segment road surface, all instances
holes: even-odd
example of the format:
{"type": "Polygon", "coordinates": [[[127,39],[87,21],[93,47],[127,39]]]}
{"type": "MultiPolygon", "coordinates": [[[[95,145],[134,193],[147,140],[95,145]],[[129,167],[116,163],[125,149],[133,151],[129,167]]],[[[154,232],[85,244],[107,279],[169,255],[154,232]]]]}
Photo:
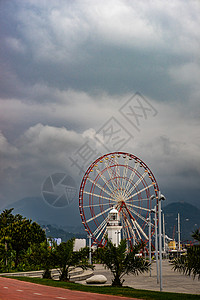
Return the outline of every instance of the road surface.
{"type": "Polygon", "coordinates": [[[53,300],[51,299],[57,300],[61,299],[66,300],[64,299],[73,300],[89,300],[87,299],[96,300],[114,300],[135,299],[133,298],[127,298],[109,295],[103,295],[91,293],[77,291],[73,291],[61,288],[52,287],[20,281],[15,279],[6,278],[0,277],[0,300],[53,300]]]}

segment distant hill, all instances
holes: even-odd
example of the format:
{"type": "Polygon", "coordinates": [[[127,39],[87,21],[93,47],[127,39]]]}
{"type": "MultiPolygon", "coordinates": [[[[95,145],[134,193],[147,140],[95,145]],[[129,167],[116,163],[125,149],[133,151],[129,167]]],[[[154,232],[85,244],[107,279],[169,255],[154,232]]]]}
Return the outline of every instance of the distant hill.
{"type": "MultiPolygon", "coordinates": [[[[51,206],[44,201],[42,197],[28,197],[15,202],[8,206],[1,209],[1,211],[7,208],[14,208],[13,214],[17,214],[18,213],[37,222],[42,225],[49,227],[50,224],[52,231],[51,229],[50,233],[52,237],[61,237],[63,236],[66,241],[67,235],[71,237],[75,234],[80,237],[85,235],[85,230],[81,223],[80,214],[79,216],[78,200],[65,207],[60,208],[56,208],[51,206]]],[[[192,240],[191,236],[192,232],[200,227],[200,209],[186,202],[174,202],[162,207],[163,213],[165,214],[166,232],[167,235],[172,238],[173,236],[173,232],[175,232],[175,238],[177,241],[177,216],[180,212],[181,232],[181,240],[192,240]]]]}
{"type": "Polygon", "coordinates": [[[13,214],[17,214],[18,213],[24,216],[37,222],[41,219],[43,221],[39,223],[61,226],[65,227],[65,229],[69,227],[70,232],[72,228],[77,227],[82,227],[81,220],[79,213],[78,203],[78,199],[73,202],[65,207],[59,208],[54,207],[45,202],[42,197],[27,197],[12,203],[2,208],[1,207],[1,211],[5,209],[14,208],[13,214]]]}
{"type": "Polygon", "coordinates": [[[60,228],[55,227],[50,224],[46,225],[40,224],[41,226],[45,231],[48,238],[61,238],[62,242],[66,242],[68,240],[72,238],[85,239],[87,238],[87,235],[84,231],[83,233],[79,232],[70,232],[66,231],[59,227],[60,228]]]}
{"type": "Polygon", "coordinates": [[[196,207],[186,202],[174,202],[176,203],[171,203],[164,207],[163,208],[162,210],[164,214],[165,219],[165,223],[166,233],[169,237],[173,238],[173,232],[175,233],[175,237],[174,237],[177,241],[177,233],[178,229],[177,220],[178,212],[180,215],[180,219],[181,241],[189,241],[193,240],[191,236],[194,231],[199,228],[200,228],[200,210],[196,207]]]}

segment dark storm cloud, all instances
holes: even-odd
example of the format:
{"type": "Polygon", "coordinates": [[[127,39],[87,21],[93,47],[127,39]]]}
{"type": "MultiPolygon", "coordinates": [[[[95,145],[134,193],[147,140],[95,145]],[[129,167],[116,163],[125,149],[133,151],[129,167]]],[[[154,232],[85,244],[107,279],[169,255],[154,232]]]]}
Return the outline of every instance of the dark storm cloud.
{"type": "Polygon", "coordinates": [[[69,172],[80,183],[81,177],[77,169],[71,166],[69,156],[80,148],[87,137],[99,151],[107,151],[94,141],[93,136],[111,117],[115,117],[134,137],[122,150],[133,153],[144,159],[158,178],[161,186],[165,193],[170,195],[169,201],[174,200],[179,193],[189,200],[191,189],[197,200],[198,195],[200,150],[199,129],[200,122],[199,97],[200,92],[199,39],[199,16],[200,6],[197,1],[151,1],[130,1],[126,0],[96,1],[61,1],[17,0],[15,1],[1,1],[0,6],[0,36],[1,40],[0,55],[0,118],[1,134],[0,143],[1,165],[1,201],[12,201],[26,196],[39,195],[41,185],[45,177],[56,171],[69,172]],[[137,91],[145,96],[157,112],[155,117],[149,118],[142,124],[140,132],[134,131],[128,119],[122,119],[119,109],[137,91]]]}
{"type": "MultiPolygon", "coordinates": [[[[6,30],[2,34],[4,67],[6,75],[3,84],[3,95],[13,96],[13,94],[28,98],[28,94],[23,87],[39,83],[43,83],[59,89],[66,89],[70,88],[90,92],[94,90],[105,90],[110,93],[125,93],[131,90],[138,90],[150,96],[163,100],[178,97],[184,99],[189,95],[186,87],[174,85],[169,72],[170,67],[180,66],[187,61],[190,62],[196,51],[191,45],[198,43],[192,30],[197,22],[197,15],[192,7],[184,1],[181,7],[183,15],[179,17],[175,13],[171,4],[165,12],[159,2],[155,2],[150,6],[144,2],[137,5],[128,1],[120,1],[100,4],[88,1],[63,1],[39,2],[13,1],[13,5],[9,3],[3,5],[2,28],[6,30]],[[182,17],[187,23],[187,28],[182,21],[182,17]],[[187,10],[192,11],[192,15],[187,14],[187,10]],[[5,81],[11,83],[6,85],[5,81]],[[108,10],[112,8],[112,13],[108,10]]],[[[33,98],[33,100],[43,101],[39,95],[33,98]]],[[[181,2],[176,2],[174,9],[178,9],[181,2]]]]}

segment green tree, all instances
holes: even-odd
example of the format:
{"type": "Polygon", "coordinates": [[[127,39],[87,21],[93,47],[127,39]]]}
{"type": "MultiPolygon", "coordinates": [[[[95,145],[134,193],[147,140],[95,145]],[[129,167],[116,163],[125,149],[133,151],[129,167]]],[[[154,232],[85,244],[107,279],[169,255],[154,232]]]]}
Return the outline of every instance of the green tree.
{"type": "Polygon", "coordinates": [[[15,268],[17,268],[19,262],[20,256],[25,251],[27,251],[31,244],[38,244],[44,241],[45,239],[45,233],[40,226],[40,225],[35,222],[32,223],[32,221],[28,219],[24,218],[11,223],[7,228],[11,242],[12,249],[16,251],[15,264],[15,268]]]}
{"type": "Polygon", "coordinates": [[[143,246],[142,244],[138,244],[131,249],[131,251],[127,251],[126,246],[126,240],[121,241],[118,247],[112,244],[113,243],[108,239],[106,247],[98,249],[98,254],[101,261],[105,266],[107,268],[112,272],[114,278],[112,281],[112,286],[122,286],[124,281],[122,278],[127,274],[132,274],[137,275],[140,273],[148,272],[149,268],[149,263],[143,259],[143,257],[136,256],[139,252],[143,246]]]}
{"type": "Polygon", "coordinates": [[[0,231],[2,235],[2,230],[6,228],[7,226],[13,222],[18,218],[19,218],[20,215],[17,215],[15,216],[12,214],[13,208],[9,209],[5,209],[0,215],[0,231]]]}
{"type": "Polygon", "coordinates": [[[13,209],[13,208],[9,209],[5,209],[0,215],[0,252],[1,266],[1,270],[4,271],[9,271],[12,263],[13,254],[11,246],[11,240],[9,235],[8,226],[17,220],[22,219],[22,218],[23,217],[18,214],[14,216],[12,213],[13,209]]]}
{"type": "Polygon", "coordinates": [[[194,278],[196,277],[200,280],[200,230],[196,230],[193,234],[192,237],[199,242],[199,244],[195,245],[192,246],[187,249],[187,253],[186,255],[182,255],[179,257],[174,259],[173,262],[172,261],[174,271],[178,271],[186,275],[191,276],[194,278]]]}
{"type": "Polygon", "coordinates": [[[88,263],[88,255],[89,251],[88,248],[84,248],[79,251],[75,252],[73,251],[74,245],[74,237],[66,242],[62,242],[59,246],[56,247],[54,254],[54,259],[55,263],[59,269],[60,273],[60,280],[63,281],[69,281],[70,278],[69,273],[70,267],[81,267],[82,269],[93,268],[93,266],[89,264],[88,263]]]}
{"type": "Polygon", "coordinates": [[[15,269],[19,265],[20,258],[25,251],[27,251],[31,244],[38,244],[45,240],[46,236],[44,230],[35,222],[32,223],[32,221],[18,214],[14,215],[12,214],[13,209],[5,210],[0,214],[0,229],[1,243],[5,243],[5,248],[10,248],[15,251],[15,269]]]}
{"type": "Polygon", "coordinates": [[[44,269],[43,278],[46,278],[51,279],[51,268],[55,267],[54,266],[53,259],[53,248],[49,246],[47,239],[45,241],[39,244],[35,244],[31,246],[31,252],[29,258],[29,263],[31,266],[35,266],[37,265],[40,269],[44,269]]]}

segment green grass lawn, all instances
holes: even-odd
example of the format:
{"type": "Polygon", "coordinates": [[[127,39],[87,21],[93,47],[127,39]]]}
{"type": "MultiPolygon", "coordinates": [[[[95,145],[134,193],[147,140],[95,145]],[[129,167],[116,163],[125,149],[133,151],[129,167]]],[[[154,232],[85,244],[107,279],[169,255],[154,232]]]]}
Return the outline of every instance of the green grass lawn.
{"type": "Polygon", "coordinates": [[[131,298],[150,299],[159,299],[166,300],[170,299],[175,300],[179,299],[183,300],[196,299],[200,299],[200,295],[197,295],[178,293],[160,292],[144,290],[140,290],[124,286],[125,287],[118,288],[110,286],[88,286],[76,283],[68,282],[63,282],[47,279],[36,278],[22,277],[13,277],[16,279],[20,280],[39,284],[56,287],[64,288],[72,290],[88,292],[95,293],[113,295],[127,297],[131,298]]]}

